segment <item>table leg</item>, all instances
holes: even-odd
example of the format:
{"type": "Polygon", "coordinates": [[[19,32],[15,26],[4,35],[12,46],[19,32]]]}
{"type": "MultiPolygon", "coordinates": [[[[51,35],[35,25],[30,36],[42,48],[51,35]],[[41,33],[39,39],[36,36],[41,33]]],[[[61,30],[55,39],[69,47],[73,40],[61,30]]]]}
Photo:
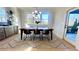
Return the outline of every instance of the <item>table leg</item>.
{"type": "Polygon", "coordinates": [[[51,41],[52,39],[52,30],[51,32],[51,41]]]}
{"type": "Polygon", "coordinates": [[[21,30],[21,39],[22,41],[23,30],[21,30]]]}

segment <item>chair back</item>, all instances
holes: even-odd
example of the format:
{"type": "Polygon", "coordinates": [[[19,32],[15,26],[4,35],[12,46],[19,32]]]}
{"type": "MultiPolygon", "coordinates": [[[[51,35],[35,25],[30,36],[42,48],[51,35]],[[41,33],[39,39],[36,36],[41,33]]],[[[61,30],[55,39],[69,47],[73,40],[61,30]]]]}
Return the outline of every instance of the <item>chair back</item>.
{"type": "Polygon", "coordinates": [[[41,30],[39,29],[35,29],[34,32],[34,34],[40,34],[41,32],[41,30]]]}
{"type": "Polygon", "coordinates": [[[27,29],[23,32],[26,34],[31,34],[31,31],[28,29],[27,29]]]}
{"type": "Polygon", "coordinates": [[[45,29],[44,31],[43,29],[43,34],[44,34],[48,35],[50,32],[50,30],[49,29],[45,29]]]}

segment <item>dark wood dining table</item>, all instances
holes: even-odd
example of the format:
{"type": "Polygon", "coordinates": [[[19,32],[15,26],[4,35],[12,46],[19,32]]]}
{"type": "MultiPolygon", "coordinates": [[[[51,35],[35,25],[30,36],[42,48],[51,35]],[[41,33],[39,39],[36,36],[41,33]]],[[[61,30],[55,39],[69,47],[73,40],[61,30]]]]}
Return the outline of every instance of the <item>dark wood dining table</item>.
{"type": "MultiPolygon", "coordinates": [[[[24,31],[28,30],[27,29],[31,31],[37,30],[34,28],[20,28],[21,36],[21,41],[23,36],[24,31]]],[[[51,39],[52,41],[53,38],[53,29],[46,28],[50,31],[51,39]]],[[[46,30],[43,28],[39,28],[41,29],[37,29],[41,31],[46,30]]]]}

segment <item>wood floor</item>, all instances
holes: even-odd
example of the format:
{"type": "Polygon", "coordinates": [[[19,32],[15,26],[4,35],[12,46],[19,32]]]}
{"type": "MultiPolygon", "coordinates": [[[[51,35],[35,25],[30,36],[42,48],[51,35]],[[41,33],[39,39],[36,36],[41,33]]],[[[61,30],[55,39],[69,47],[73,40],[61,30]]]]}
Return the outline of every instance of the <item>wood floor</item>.
{"type": "Polygon", "coordinates": [[[28,47],[30,48],[0,48],[0,51],[76,51],[73,49],[69,49],[57,48],[43,48],[37,49],[39,48],[34,48],[28,47]]]}
{"type": "Polygon", "coordinates": [[[23,40],[20,39],[20,35],[18,34],[16,35],[15,35],[6,39],[2,41],[0,41],[0,51],[78,51],[74,48],[76,47],[74,47],[65,41],[61,39],[60,39],[56,36],[54,34],[53,39],[54,40],[47,41],[49,40],[45,39],[41,41],[38,39],[37,39],[33,41],[29,39],[23,40]]]}

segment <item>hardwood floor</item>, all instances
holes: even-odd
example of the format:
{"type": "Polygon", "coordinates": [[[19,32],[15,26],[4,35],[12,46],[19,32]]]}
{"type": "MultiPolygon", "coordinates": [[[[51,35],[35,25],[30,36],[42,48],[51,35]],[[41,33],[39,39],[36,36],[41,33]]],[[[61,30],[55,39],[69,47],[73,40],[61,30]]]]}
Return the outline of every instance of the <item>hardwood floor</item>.
{"type": "Polygon", "coordinates": [[[20,35],[18,34],[16,35],[15,35],[6,39],[2,41],[0,41],[0,51],[78,51],[74,48],[76,47],[74,47],[65,41],[60,39],[56,36],[54,34],[53,40],[47,41],[49,40],[45,39],[41,41],[38,39],[37,39],[33,41],[29,39],[23,40],[20,39],[20,35]]]}
{"type": "Polygon", "coordinates": [[[0,51],[74,51],[74,49],[69,49],[57,48],[42,48],[38,49],[40,48],[34,48],[30,47],[28,48],[0,48],[0,51]]]}

